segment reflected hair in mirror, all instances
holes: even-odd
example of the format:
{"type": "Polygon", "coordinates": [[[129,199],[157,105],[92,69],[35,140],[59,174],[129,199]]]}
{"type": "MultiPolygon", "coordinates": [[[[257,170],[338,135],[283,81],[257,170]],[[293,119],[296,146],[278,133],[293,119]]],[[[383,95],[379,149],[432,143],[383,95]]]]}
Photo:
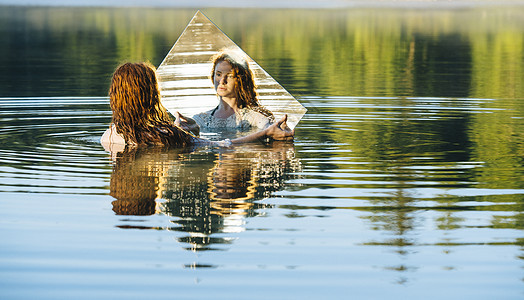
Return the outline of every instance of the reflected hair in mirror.
{"type": "Polygon", "coordinates": [[[233,70],[236,84],[237,106],[240,108],[249,108],[256,111],[269,118],[273,123],[275,119],[272,112],[260,104],[258,99],[257,86],[256,86],[253,73],[250,68],[247,58],[241,53],[233,49],[223,49],[211,58],[213,64],[210,77],[213,83],[217,65],[224,60],[231,65],[233,70]]]}

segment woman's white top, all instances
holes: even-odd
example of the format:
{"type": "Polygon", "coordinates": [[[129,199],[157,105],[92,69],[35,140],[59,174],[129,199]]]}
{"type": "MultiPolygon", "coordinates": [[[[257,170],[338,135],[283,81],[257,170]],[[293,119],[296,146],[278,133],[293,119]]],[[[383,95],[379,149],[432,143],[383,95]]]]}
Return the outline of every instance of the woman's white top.
{"type": "Polygon", "coordinates": [[[270,119],[259,112],[253,110],[248,108],[243,108],[238,110],[232,115],[227,118],[218,118],[213,116],[213,114],[216,109],[211,110],[194,115],[193,118],[200,127],[200,128],[211,129],[249,129],[254,128],[263,129],[271,125],[270,119]]]}

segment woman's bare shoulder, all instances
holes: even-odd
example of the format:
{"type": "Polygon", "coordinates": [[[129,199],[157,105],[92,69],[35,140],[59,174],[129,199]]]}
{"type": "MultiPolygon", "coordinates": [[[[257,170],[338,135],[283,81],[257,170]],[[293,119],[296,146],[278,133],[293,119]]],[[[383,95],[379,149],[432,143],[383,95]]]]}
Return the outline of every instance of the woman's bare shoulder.
{"type": "Polygon", "coordinates": [[[121,135],[116,132],[116,129],[114,125],[110,125],[112,126],[106,130],[103,134],[100,140],[101,143],[105,150],[109,152],[116,152],[123,151],[125,148],[126,142],[125,144],[125,139],[121,135]]]}

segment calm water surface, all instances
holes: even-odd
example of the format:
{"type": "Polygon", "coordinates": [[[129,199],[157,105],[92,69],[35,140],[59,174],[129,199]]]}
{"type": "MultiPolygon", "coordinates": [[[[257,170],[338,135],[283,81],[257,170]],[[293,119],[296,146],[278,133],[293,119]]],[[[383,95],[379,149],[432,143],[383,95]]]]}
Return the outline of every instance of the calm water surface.
{"type": "Polygon", "coordinates": [[[97,142],[111,119],[106,91],[113,68],[124,60],[148,60],[158,65],[191,17],[195,10],[23,8],[0,9],[0,107],[0,299],[125,299],[164,298],[187,299],[319,299],[331,298],[378,299],[522,299],[524,291],[524,121],[524,42],[522,9],[481,9],[427,12],[419,10],[276,11],[266,10],[210,10],[204,12],[309,109],[298,126],[294,144],[246,145],[229,149],[142,149],[111,156],[97,142]]]}

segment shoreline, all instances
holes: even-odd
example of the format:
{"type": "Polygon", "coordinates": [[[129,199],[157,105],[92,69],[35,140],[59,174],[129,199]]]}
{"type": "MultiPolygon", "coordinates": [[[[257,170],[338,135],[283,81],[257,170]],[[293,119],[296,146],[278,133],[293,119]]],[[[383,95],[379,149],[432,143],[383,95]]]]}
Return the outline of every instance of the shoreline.
{"type": "Polygon", "coordinates": [[[134,1],[114,0],[109,2],[106,0],[0,0],[0,6],[45,7],[140,7],[163,8],[235,8],[284,9],[325,9],[348,8],[387,8],[410,9],[457,9],[487,7],[509,7],[524,6],[524,0],[503,0],[499,1],[493,0],[371,0],[367,1],[363,0],[333,0],[329,1],[315,0],[268,0],[264,1],[256,0],[245,0],[240,4],[235,0],[222,0],[218,5],[216,1],[204,0],[180,0],[175,2],[167,0],[134,1]]]}

